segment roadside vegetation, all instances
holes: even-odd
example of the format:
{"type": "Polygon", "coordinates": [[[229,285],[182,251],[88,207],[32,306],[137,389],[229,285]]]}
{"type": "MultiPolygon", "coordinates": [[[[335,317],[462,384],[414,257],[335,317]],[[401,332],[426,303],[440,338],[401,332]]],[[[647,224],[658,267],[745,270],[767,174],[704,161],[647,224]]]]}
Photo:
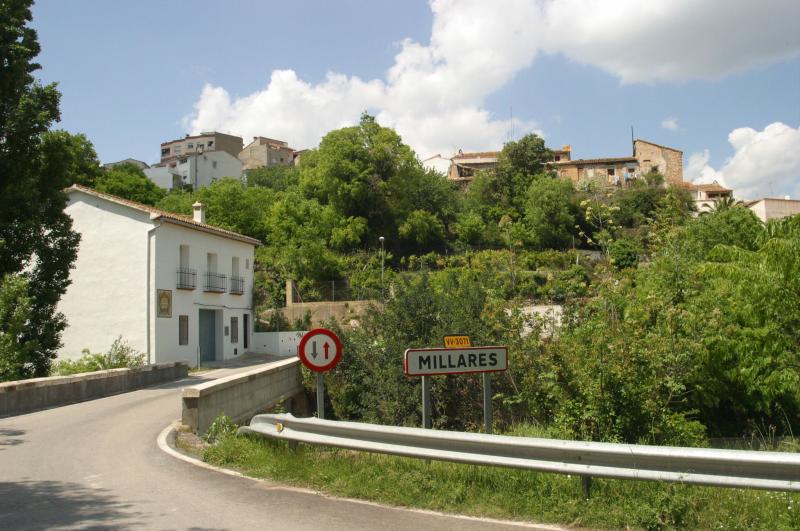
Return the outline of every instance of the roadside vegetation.
{"type": "MultiPolygon", "coordinates": [[[[213,464],[239,470],[248,475],[321,491],[331,495],[359,498],[382,503],[476,516],[570,525],[575,527],[657,529],[752,529],[795,530],[800,519],[800,495],[739,489],[725,489],[649,482],[594,479],[591,499],[583,499],[579,477],[433,461],[427,464],[422,460],[300,445],[292,451],[285,442],[267,440],[254,436],[236,436],[229,433],[219,436],[215,445],[205,450],[204,459],[213,464]]],[[[546,435],[537,428],[521,425],[513,434],[535,436],[546,435]]]]}
{"type": "Polygon", "coordinates": [[[88,349],[84,349],[81,357],[74,360],[64,359],[54,364],[51,371],[51,375],[60,376],[120,368],[135,368],[143,366],[145,361],[145,354],[137,351],[119,336],[112,344],[106,353],[91,353],[88,349]]]}

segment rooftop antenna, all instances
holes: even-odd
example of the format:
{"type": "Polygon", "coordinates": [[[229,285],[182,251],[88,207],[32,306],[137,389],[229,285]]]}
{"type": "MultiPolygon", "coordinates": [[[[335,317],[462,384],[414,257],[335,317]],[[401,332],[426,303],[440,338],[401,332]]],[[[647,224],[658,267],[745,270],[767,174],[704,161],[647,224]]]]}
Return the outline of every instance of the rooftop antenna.
{"type": "Polygon", "coordinates": [[[632,125],[630,127],[631,131],[631,135],[632,151],[634,157],[635,155],[635,146],[634,133],[634,129],[632,125]]]}

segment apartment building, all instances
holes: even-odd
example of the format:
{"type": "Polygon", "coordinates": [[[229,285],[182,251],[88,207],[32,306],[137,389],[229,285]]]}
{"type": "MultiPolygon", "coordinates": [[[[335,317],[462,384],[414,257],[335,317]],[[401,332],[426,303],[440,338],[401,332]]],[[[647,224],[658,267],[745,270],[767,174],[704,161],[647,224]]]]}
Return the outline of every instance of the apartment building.
{"type": "Polygon", "coordinates": [[[752,210],[761,221],[765,223],[772,219],[779,219],[796,215],[800,215],[800,200],[792,199],[787,195],[783,198],[763,198],[745,203],[746,206],[752,210]]]}
{"type": "Polygon", "coordinates": [[[81,236],[77,259],[70,275],[71,284],[57,307],[66,316],[68,325],[62,336],[63,345],[59,351],[59,358],[76,358],[85,347],[94,352],[106,351],[118,336],[146,355],[149,363],[184,361],[194,366],[204,361],[233,359],[251,349],[253,328],[252,294],[254,249],[260,242],[252,238],[210,225],[205,222],[205,206],[196,202],[193,217],[178,215],[81,186],[75,185],[67,189],[68,203],[65,210],[73,221],[73,227],[81,236]]]}
{"type": "Polygon", "coordinates": [[[238,158],[243,146],[243,142],[241,137],[215,132],[204,132],[199,135],[187,135],[183,138],[161,143],[161,157],[160,162],[144,170],[145,175],[159,186],[168,190],[181,187],[190,187],[195,190],[224,177],[242,178],[242,165],[238,158]]]}
{"type": "Polygon", "coordinates": [[[236,158],[242,150],[243,146],[243,141],[241,137],[217,132],[203,132],[198,135],[187,135],[183,138],[169,141],[161,144],[161,155],[160,164],[165,165],[169,165],[177,160],[194,154],[215,151],[224,151],[236,158]]]}
{"type": "Polygon", "coordinates": [[[256,136],[253,141],[242,149],[237,155],[242,164],[243,171],[262,167],[266,167],[280,165],[289,165],[293,164],[294,158],[294,150],[288,146],[286,142],[265,137],[256,136]]]}

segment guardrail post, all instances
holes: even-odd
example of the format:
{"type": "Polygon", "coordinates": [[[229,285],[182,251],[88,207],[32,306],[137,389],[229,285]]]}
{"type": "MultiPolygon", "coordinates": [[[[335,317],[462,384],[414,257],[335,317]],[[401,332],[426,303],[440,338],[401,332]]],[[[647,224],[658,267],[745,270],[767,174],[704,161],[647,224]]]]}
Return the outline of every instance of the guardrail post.
{"type": "Polygon", "coordinates": [[[591,496],[592,477],[588,475],[581,475],[581,482],[583,494],[585,499],[589,500],[591,496]]]}

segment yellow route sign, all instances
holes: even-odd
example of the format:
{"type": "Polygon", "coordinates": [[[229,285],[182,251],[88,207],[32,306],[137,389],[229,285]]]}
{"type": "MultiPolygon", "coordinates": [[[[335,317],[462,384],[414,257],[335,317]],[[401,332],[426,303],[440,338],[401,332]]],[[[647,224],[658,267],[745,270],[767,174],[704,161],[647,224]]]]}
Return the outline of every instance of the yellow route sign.
{"type": "Polygon", "coordinates": [[[444,348],[467,348],[472,346],[470,337],[466,335],[445,335],[444,338],[444,348]]]}

